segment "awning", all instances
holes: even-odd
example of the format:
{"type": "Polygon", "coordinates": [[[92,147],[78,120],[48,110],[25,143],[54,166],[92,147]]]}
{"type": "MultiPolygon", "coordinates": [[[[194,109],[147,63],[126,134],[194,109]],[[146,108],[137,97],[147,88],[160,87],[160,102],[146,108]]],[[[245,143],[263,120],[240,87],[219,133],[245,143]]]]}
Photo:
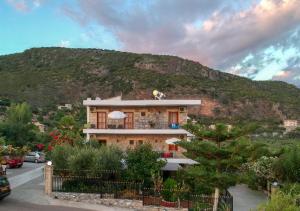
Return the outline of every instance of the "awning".
{"type": "Polygon", "coordinates": [[[193,165],[198,164],[198,162],[188,158],[160,158],[158,159],[163,160],[167,162],[168,163],[174,164],[178,164],[193,165]]]}
{"type": "Polygon", "coordinates": [[[162,168],[160,169],[163,171],[177,171],[182,168],[179,164],[173,163],[166,163],[166,165],[162,168]]]}
{"type": "Polygon", "coordinates": [[[177,143],[176,142],[182,141],[180,139],[176,138],[172,138],[168,139],[164,142],[169,145],[173,145],[177,143]]]}

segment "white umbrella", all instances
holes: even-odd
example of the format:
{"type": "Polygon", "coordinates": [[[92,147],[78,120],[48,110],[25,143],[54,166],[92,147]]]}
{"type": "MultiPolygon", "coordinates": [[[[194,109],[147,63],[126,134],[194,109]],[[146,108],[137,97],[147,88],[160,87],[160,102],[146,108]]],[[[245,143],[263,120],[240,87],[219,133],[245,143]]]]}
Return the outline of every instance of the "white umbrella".
{"type": "Polygon", "coordinates": [[[180,139],[176,138],[169,138],[171,139],[167,139],[165,142],[166,144],[173,145],[177,142],[182,141],[180,139]]]}
{"type": "Polygon", "coordinates": [[[111,119],[123,119],[127,117],[127,115],[120,111],[112,111],[114,112],[110,112],[108,115],[108,118],[111,119]]]}

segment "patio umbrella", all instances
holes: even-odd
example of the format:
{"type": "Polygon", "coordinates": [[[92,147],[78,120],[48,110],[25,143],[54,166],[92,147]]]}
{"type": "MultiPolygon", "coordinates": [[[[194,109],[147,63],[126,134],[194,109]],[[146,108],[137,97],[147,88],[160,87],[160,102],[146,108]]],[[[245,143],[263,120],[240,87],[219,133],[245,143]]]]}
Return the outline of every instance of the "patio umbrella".
{"type": "Polygon", "coordinates": [[[118,119],[123,119],[127,117],[127,115],[120,111],[112,111],[114,112],[111,112],[108,114],[108,118],[111,119],[120,120],[118,119]]]}
{"type": "Polygon", "coordinates": [[[169,138],[171,139],[167,139],[165,142],[166,144],[173,145],[177,142],[182,141],[180,139],[176,138],[169,138]]]}

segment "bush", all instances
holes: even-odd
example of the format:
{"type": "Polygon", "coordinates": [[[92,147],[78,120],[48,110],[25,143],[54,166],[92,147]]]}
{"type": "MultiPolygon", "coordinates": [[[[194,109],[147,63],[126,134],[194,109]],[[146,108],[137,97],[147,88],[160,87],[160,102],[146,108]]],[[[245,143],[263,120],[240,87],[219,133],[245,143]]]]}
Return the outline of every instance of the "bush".
{"type": "Polygon", "coordinates": [[[177,200],[176,195],[177,182],[173,179],[172,178],[168,178],[164,183],[163,186],[162,195],[164,200],[172,202],[175,202],[177,200]]]}
{"type": "Polygon", "coordinates": [[[97,154],[97,150],[93,149],[89,147],[79,148],[76,147],[74,150],[73,154],[68,157],[67,161],[69,165],[69,170],[75,175],[91,175],[91,172],[88,172],[94,170],[96,161],[97,154]]]}
{"type": "Polygon", "coordinates": [[[55,169],[60,169],[60,170],[64,169],[68,169],[69,167],[68,160],[70,155],[74,153],[74,148],[69,145],[63,145],[59,146],[59,145],[52,150],[51,154],[51,158],[55,169]]]}
{"type": "Polygon", "coordinates": [[[95,163],[95,169],[98,170],[104,170],[119,171],[121,170],[123,166],[122,165],[123,153],[118,148],[114,147],[110,147],[102,146],[101,148],[97,150],[97,153],[95,163]]]}
{"type": "Polygon", "coordinates": [[[127,152],[126,163],[127,167],[127,171],[126,175],[129,180],[139,182],[143,182],[146,187],[152,186],[152,175],[158,172],[160,172],[160,169],[165,165],[165,161],[158,161],[160,154],[152,150],[152,149],[151,145],[147,144],[143,144],[138,146],[134,149],[129,149],[127,152]]]}
{"type": "Polygon", "coordinates": [[[297,205],[296,207],[296,198],[290,194],[287,194],[280,191],[278,191],[278,192],[272,195],[270,201],[266,202],[266,203],[261,205],[258,207],[258,211],[299,211],[300,209],[297,205]]]}
{"type": "Polygon", "coordinates": [[[274,165],[273,168],[277,177],[283,181],[292,182],[300,182],[300,153],[299,149],[296,147],[291,150],[284,153],[274,165]]]}

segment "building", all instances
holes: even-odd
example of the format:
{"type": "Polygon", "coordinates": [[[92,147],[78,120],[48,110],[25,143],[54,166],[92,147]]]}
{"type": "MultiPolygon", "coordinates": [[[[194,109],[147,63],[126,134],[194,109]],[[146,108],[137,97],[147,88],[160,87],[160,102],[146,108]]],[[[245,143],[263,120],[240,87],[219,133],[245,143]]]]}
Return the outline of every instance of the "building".
{"type": "Polygon", "coordinates": [[[193,135],[181,127],[187,123],[187,118],[188,107],[193,106],[200,106],[201,102],[200,100],[123,100],[119,97],[104,100],[98,99],[93,100],[89,98],[83,102],[87,109],[87,128],[82,131],[87,135],[87,140],[97,141],[103,144],[110,145],[115,145],[119,147],[123,150],[134,147],[140,144],[146,143],[150,143],[155,151],[161,152],[167,157],[182,156],[183,149],[174,144],[177,141],[186,140],[193,135]],[[109,115],[120,113],[120,119],[111,119],[109,115]],[[122,118],[122,113],[124,114],[124,118],[122,118]]]}
{"type": "Polygon", "coordinates": [[[72,110],[72,104],[67,104],[63,105],[59,105],[57,106],[58,110],[66,109],[67,110],[72,110]]]}
{"type": "Polygon", "coordinates": [[[294,130],[298,127],[298,121],[296,120],[284,120],[283,122],[283,126],[286,130],[288,132],[294,130]]]}
{"type": "Polygon", "coordinates": [[[32,124],[33,124],[38,128],[41,133],[44,133],[46,129],[46,126],[38,121],[34,120],[33,119],[32,124]]]}

